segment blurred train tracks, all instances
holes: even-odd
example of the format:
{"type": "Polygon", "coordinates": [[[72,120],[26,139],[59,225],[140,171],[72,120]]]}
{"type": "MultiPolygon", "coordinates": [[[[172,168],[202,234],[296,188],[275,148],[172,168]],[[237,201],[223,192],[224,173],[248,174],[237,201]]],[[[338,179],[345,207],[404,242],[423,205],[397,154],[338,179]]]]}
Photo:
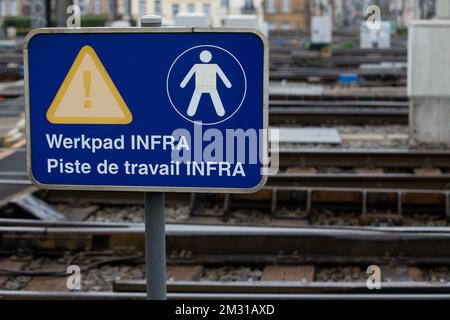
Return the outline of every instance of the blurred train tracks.
{"type": "MultiPolygon", "coordinates": [[[[441,229],[341,228],[314,229],[293,228],[179,225],[167,225],[168,278],[169,298],[193,297],[204,298],[208,295],[218,298],[246,298],[321,299],[334,294],[345,294],[350,299],[360,299],[366,296],[377,299],[390,297],[409,298],[419,294],[424,298],[448,297],[450,292],[448,282],[448,231],[441,229]],[[383,272],[382,288],[374,292],[368,289],[365,281],[367,277],[366,268],[373,263],[377,264],[383,272]]],[[[0,298],[5,299],[33,299],[40,298],[73,299],[144,298],[144,280],[142,250],[144,241],[143,226],[131,224],[127,226],[103,227],[30,227],[26,230],[7,231],[1,253],[0,268],[0,298]],[[82,292],[69,292],[66,286],[66,266],[77,264],[83,271],[82,292]],[[21,241],[20,251],[13,244],[21,241]]]]}
{"type": "MultiPolygon", "coordinates": [[[[274,176],[270,176],[268,185],[272,187],[287,187],[291,186],[304,187],[367,188],[402,189],[448,189],[450,185],[450,152],[446,150],[436,150],[432,151],[420,150],[377,150],[358,149],[350,150],[337,148],[333,149],[309,149],[305,147],[280,147],[280,172],[274,176]]],[[[26,165],[25,148],[11,149],[0,149],[0,184],[4,190],[3,198],[12,191],[13,185],[23,189],[29,184],[26,172],[26,165]]]]}
{"type": "MultiPolygon", "coordinates": [[[[273,37],[271,45],[271,84],[275,83],[270,95],[270,126],[287,128],[321,126],[343,128],[341,145],[302,143],[282,144],[280,151],[280,173],[269,178],[268,185],[255,194],[167,194],[167,223],[168,297],[172,299],[353,299],[450,299],[450,152],[444,148],[440,150],[413,149],[398,146],[409,145],[407,131],[409,102],[403,87],[406,76],[404,39],[394,39],[395,49],[351,49],[333,48],[331,57],[282,43],[283,38],[294,41],[297,36],[284,33],[273,37]],[[366,285],[368,265],[380,266],[383,277],[381,290],[369,290],[366,285]],[[342,74],[355,73],[366,88],[341,85],[330,88],[342,74]],[[291,82],[304,81],[321,86],[320,93],[304,94],[291,82]],[[392,147],[382,148],[388,140],[393,140],[392,147]]],[[[143,195],[131,192],[101,192],[38,190],[28,181],[22,123],[2,132],[4,148],[0,149],[0,299],[145,299],[143,195]],[[79,265],[82,271],[82,287],[80,291],[68,291],[67,282],[67,265],[79,265]]],[[[0,84],[0,117],[9,125],[20,120],[24,107],[22,82],[0,84]]],[[[21,76],[22,55],[13,50],[0,54],[0,80],[18,80],[21,76]]],[[[354,39],[354,33],[340,32],[340,39],[354,39]]]]}
{"type": "Polygon", "coordinates": [[[406,49],[401,48],[381,49],[365,49],[353,48],[349,49],[337,48],[330,49],[330,53],[325,55],[321,52],[289,47],[272,47],[270,59],[271,63],[270,74],[271,80],[303,81],[325,83],[334,83],[339,80],[341,75],[346,74],[352,74],[358,76],[358,81],[375,86],[383,85],[404,86],[406,83],[407,67],[406,63],[407,57],[406,49]]]}
{"type": "Polygon", "coordinates": [[[270,108],[270,125],[336,125],[341,124],[363,125],[376,124],[380,125],[387,124],[408,124],[408,111],[409,105],[407,101],[322,101],[310,101],[272,100],[269,102],[270,108]]]}

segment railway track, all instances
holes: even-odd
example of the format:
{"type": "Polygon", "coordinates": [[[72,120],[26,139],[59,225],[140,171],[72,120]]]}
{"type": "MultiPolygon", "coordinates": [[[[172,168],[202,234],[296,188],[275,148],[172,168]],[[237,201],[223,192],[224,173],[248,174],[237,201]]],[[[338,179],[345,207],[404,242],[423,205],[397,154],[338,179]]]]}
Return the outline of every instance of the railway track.
{"type": "MultiPolygon", "coordinates": [[[[333,48],[333,56],[368,56],[372,55],[385,56],[400,56],[407,57],[407,48],[385,48],[387,49],[379,48],[373,48],[369,49],[359,48],[348,48],[350,49],[342,48],[333,48]]],[[[296,52],[304,52],[305,50],[300,48],[284,47],[280,47],[272,46],[270,51],[272,55],[291,55],[296,52]]]]}
{"type": "MultiPolygon", "coordinates": [[[[168,299],[346,299],[350,300],[367,299],[450,299],[450,226],[450,156],[448,151],[396,150],[344,150],[300,149],[283,146],[280,152],[281,173],[269,178],[269,185],[254,195],[167,194],[168,207],[177,220],[177,211],[187,210],[187,220],[167,224],[168,299]],[[366,267],[371,264],[380,265],[383,275],[382,290],[373,292],[366,287],[366,267]],[[237,214],[249,215],[253,220],[260,219],[259,211],[270,218],[265,226],[252,226],[251,220],[239,221],[237,214]],[[416,220],[416,213],[426,214],[429,220],[416,220]]],[[[115,208],[127,212],[127,216],[141,214],[142,194],[126,192],[38,191],[30,185],[25,172],[25,149],[2,149],[0,156],[0,299],[145,299],[145,285],[143,278],[144,224],[124,221],[93,221],[88,219],[115,208]],[[83,291],[68,291],[66,268],[70,263],[82,267],[83,291]]],[[[376,125],[408,123],[408,100],[405,95],[347,93],[315,96],[270,95],[270,124],[274,126],[311,125],[376,125]]],[[[303,52],[297,49],[272,47],[271,56],[271,80],[308,80],[334,83],[341,73],[355,72],[368,83],[379,85],[390,83],[403,85],[406,76],[405,69],[360,69],[360,64],[401,63],[407,58],[405,49],[377,50],[357,50],[336,49],[331,58],[320,58],[320,63],[330,68],[309,68],[304,65],[303,52]]],[[[16,79],[21,73],[21,54],[0,54],[0,79],[16,79]]],[[[3,116],[17,115],[23,108],[23,100],[15,90],[4,92],[3,97],[19,97],[1,102],[3,116]]]]}
{"type": "Polygon", "coordinates": [[[322,83],[329,82],[336,82],[341,74],[352,73],[358,75],[361,79],[368,80],[377,80],[381,82],[386,82],[390,84],[397,84],[406,85],[406,79],[407,71],[403,69],[389,68],[366,68],[368,69],[355,68],[351,69],[347,68],[330,68],[326,69],[324,68],[302,67],[279,67],[271,68],[270,73],[270,80],[279,80],[304,81],[311,77],[318,78],[322,83]]]}
{"type": "Polygon", "coordinates": [[[406,85],[406,49],[333,49],[331,57],[323,57],[319,51],[302,50],[286,47],[271,47],[271,57],[270,76],[271,80],[288,80],[303,81],[313,79],[322,83],[331,82],[336,82],[341,74],[350,73],[357,74],[361,80],[371,82],[372,85],[379,85],[379,83],[387,83],[393,85],[406,85]]]}
{"type": "MultiPolygon", "coordinates": [[[[221,195],[209,196],[201,194],[167,194],[166,220],[173,223],[198,224],[271,226],[334,227],[342,226],[357,227],[384,226],[389,227],[449,227],[450,213],[450,195],[447,191],[401,190],[374,190],[318,188],[273,188],[268,187],[253,195],[221,195]]],[[[5,202],[0,209],[0,226],[9,227],[105,227],[125,227],[132,223],[143,223],[143,200],[141,194],[121,192],[67,192],[63,191],[37,192],[30,189],[29,193],[23,192],[5,202]]]]}
{"type": "MultiPolygon", "coordinates": [[[[261,265],[264,273],[271,271],[279,276],[293,274],[292,269],[309,270],[328,265],[338,266],[379,264],[384,265],[405,265],[406,274],[417,274],[417,268],[450,265],[448,227],[314,227],[292,228],[182,225],[167,225],[167,238],[168,262],[172,268],[185,270],[180,274],[192,274],[191,268],[212,268],[222,265],[261,265]]],[[[360,299],[367,297],[375,299],[437,299],[448,299],[449,289],[447,284],[405,280],[403,271],[399,277],[402,281],[387,282],[381,294],[368,293],[363,282],[338,282],[333,284],[317,281],[273,280],[250,283],[246,282],[224,283],[220,281],[211,282],[184,280],[169,282],[169,299],[187,298],[248,299],[254,298],[289,299],[331,299],[335,298],[360,299]]],[[[1,245],[3,251],[14,250],[19,247],[23,250],[42,253],[51,250],[109,250],[119,247],[137,248],[142,251],[144,241],[142,224],[66,221],[52,222],[22,219],[16,220],[2,219],[0,223],[1,245]]],[[[361,203],[370,216],[370,204],[386,204],[401,210],[424,203],[428,211],[431,204],[437,205],[444,216],[449,207],[448,193],[444,191],[384,190],[378,194],[372,191],[350,190],[325,190],[289,188],[268,188],[255,195],[226,195],[218,201],[225,211],[245,206],[255,208],[266,206],[268,212],[291,205],[294,211],[304,211],[301,206],[310,211],[315,204],[328,202],[328,205],[361,203]]],[[[1,299],[33,299],[42,298],[65,299],[144,299],[143,280],[116,280],[111,291],[99,292],[78,292],[54,291],[65,284],[65,278],[40,277],[36,279],[32,277],[30,287],[41,290],[25,290],[0,291],[1,299]]],[[[410,161],[415,156],[408,157],[408,152],[386,152],[387,159],[374,152],[371,160],[380,164],[397,159],[399,164],[403,165],[401,157],[407,157],[410,161]]],[[[72,203],[77,203],[77,196],[85,201],[90,198],[86,193],[43,192],[50,199],[71,199],[72,203]]],[[[106,202],[114,200],[121,204],[143,201],[135,194],[128,195],[120,194],[112,196],[108,193],[101,195],[106,202]]],[[[325,165],[330,157],[329,151],[311,150],[302,161],[321,162],[325,165]]],[[[424,157],[430,157],[445,167],[447,154],[432,155],[415,151],[418,163],[424,161],[424,157]]],[[[205,201],[196,195],[190,199],[192,209],[198,209],[198,204],[205,205],[205,201]]],[[[343,164],[351,165],[352,158],[359,156],[358,152],[342,157],[343,164]]],[[[285,154],[295,158],[283,162],[296,161],[295,157],[306,156],[299,152],[286,150],[285,154]]]]}
{"type": "MultiPolygon", "coordinates": [[[[343,295],[349,299],[360,299],[364,297],[379,299],[398,297],[405,299],[413,297],[448,298],[450,293],[449,278],[448,229],[399,228],[394,230],[383,228],[329,228],[325,230],[306,228],[274,228],[230,227],[187,225],[167,225],[168,279],[169,298],[204,298],[208,296],[219,298],[323,299],[343,295]],[[366,287],[366,268],[373,263],[379,265],[383,276],[380,290],[372,291],[366,287]]],[[[0,262],[0,299],[35,299],[39,298],[72,299],[143,299],[145,286],[143,280],[143,258],[135,250],[143,250],[143,226],[130,226],[97,228],[47,227],[45,231],[29,227],[23,230],[2,230],[2,235],[10,238],[5,242],[3,238],[0,262]],[[64,271],[68,264],[79,264],[83,270],[83,292],[69,292],[66,287],[66,275],[64,271]],[[15,247],[7,254],[8,244],[12,245],[13,239],[22,243],[20,253],[15,247]],[[92,283],[94,274],[104,276],[92,283]],[[70,255],[64,254],[65,249],[73,251],[70,255]],[[78,247],[74,245],[74,239],[78,239],[78,247]],[[88,264],[96,268],[86,268],[88,264]]]]}
{"type": "Polygon", "coordinates": [[[378,124],[408,124],[409,106],[408,102],[398,101],[300,101],[278,100],[271,100],[269,104],[270,106],[270,123],[273,125],[313,125],[336,124],[353,124],[357,125],[378,124]]]}
{"type": "Polygon", "coordinates": [[[381,167],[402,168],[431,167],[450,168],[450,152],[446,150],[388,150],[384,149],[374,150],[358,150],[310,149],[303,148],[299,150],[292,148],[280,148],[280,163],[282,167],[293,166],[331,166],[352,168],[357,167],[381,167]]]}
{"type": "MultiPolygon", "coordinates": [[[[319,95],[297,95],[289,93],[283,94],[275,93],[270,95],[270,101],[294,101],[300,103],[348,103],[371,103],[375,104],[380,103],[380,105],[391,102],[407,102],[408,100],[407,96],[400,94],[394,95],[386,93],[373,94],[367,93],[359,93],[355,92],[353,93],[327,94],[326,93],[319,95]]],[[[361,106],[367,106],[366,104],[361,106]]]]}
{"type": "Polygon", "coordinates": [[[450,188],[450,174],[428,175],[424,175],[412,173],[381,173],[377,172],[373,173],[356,173],[352,172],[340,173],[308,173],[282,172],[269,178],[267,185],[273,187],[292,186],[315,187],[372,188],[377,188],[406,189],[410,188],[417,189],[440,189],[445,190],[450,188]]]}
{"type": "MultiPolygon", "coordinates": [[[[342,188],[358,188],[362,191],[366,189],[391,189],[396,190],[420,189],[445,190],[450,186],[450,177],[448,171],[450,167],[450,152],[444,150],[436,151],[414,150],[353,150],[331,149],[299,149],[281,147],[280,152],[280,163],[281,171],[276,175],[269,178],[269,185],[273,188],[289,187],[308,188],[325,188],[329,187],[342,188]]],[[[3,156],[0,160],[0,195],[6,200],[31,186],[26,174],[25,149],[3,149],[3,156]]]]}
{"type": "Polygon", "coordinates": [[[374,55],[370,56],[341,56],[321,57],[318,51],[316,57],[309,52],[299,52],[293,51],[290,56],[281,56],[273,55],[270,57],[271,67],[275,68],[278,67],[288,66],[301,67],[315,62],[324,67],[328,66],[335,67],[342,67],[355,68],[362,64],[379,64],[384,62],[393,63],[406,63],[407,59],[406,56],[380,56],[374,55]]]}
{"type": "MultiPolygon", "coordinates": [[[[450,186],[450,174],[434,173],[437,171],[431,170],[428,174],[426,169],[424,174],[419,169],[418,173],[387,173],[377,170],[369,169],[358,172],[353,171],[336,173],[318,172],[313,168],[301,168],[290,171],[285,171],[269,177],[267,186],[274,188],[287,187],[293,186],[294,187],[338,188],[381,189],[398,189],[447,190],[450,186]]],[[[0,194],[6,198],[11,195],[32,185],[25,172],[0,172],[0,194]]]]}
{"type": "MultiPolygon", "coordinates": [[[[365,125],[408,124],[408,103],[404,102],[380,101],[381,102],[365,101],[350,101],[316,102],[296,101],[274,100],[269,103],[270,107],[269,112],[271,125],[365,125]]],[[[22,96],[14,99],[10,99],[4,102],[0,102],[1,107],[0,115],[7,117],[19,115],[23,110],[24,101],[22,96]]]]}
{"type": "MultiPolygon", "coordinates": [[[[232,265],[293,265],[317,264],[348,265],[392,264],[411,265],[450,265],[449,227],[300,227],[296,228],[280,227],[260,227],[213,225],[166,224],[167,258],[170,265],[201,265],[205,264],[232,265]]],[[[0,227],[1,235],[2,252],[15,252],[19,247],[21,251],[41,254],[50,251],[62,252],[69,251],[92,251],[113,250],[117,248],[133,248],[142,252],[144,245],[144,224],[117,224],[109,223],[104,226],[83,226],[78,222],[72,222],[78,227],[72,227],[69,223],[55,228],[54,223],[42,224],[34,227],[6,226],[0,227]]]]}
{"type": "Polygon", "coordinates": [[[270,107],[295,107],[308,109],[309,108],[318,108],[322,107],[333,108],[344,108],[348,107],[367,108],[376,111],[377,109],[392,108],[395,110],[404,110],[409,108],[409,104],[407,100],[404,101],[400,100],[355,100],[303,100],[295,99],[291,100],[287,99],[276,100],[274,99],[269,101],[270,107]]]}
{"type": "MultiPolygon", "coordinates": [[[[254,294],[243,293],[239,294],[215,293],[169,293],[167,295],[168,300],[265,300],[293,300],[297,301],[301,300],[310,301],[324,300],[365,301],[369,300],[380,301],[405,300],[403,301],[444,300],[450,300],[450,295],[446,294],[425,294],[421,293],[413,294],[348,294],[344,293],[334,294],[254,294]]],[[[106,292],[58,292],[50,291],[46,292],[26,291],[15,292],[11,291],[0,291],[0,299],[3,300],[145,300],[146,293],[128,293],[106,292]]]]}
{"type": "MultiPolygon", "coordinates": [[[[354,283],[319,284],[307,285],[303,282],[296,283],[292,282],[284,284],[280,283],[264,283],[254,284],[246,282],[229,284],[223,283],[204,283],[180,282],[167,282],[167,288],[168,292],[167,296],[169,300],[187,299],[192,300],[212,300],[262,300],[266,299],[273,300],[396,300],[450,300],[449,286],[436,284],[402,282],[387,285],[384,289],[385,293],[381,293],[370,291],[360,283],[354,283]]],[[[71,291],[56,291],[50,287],[46,290],[33,291],[23,290],[0,290],[0,300],[34,300],[38,299],[63,300],[145,300],[144,281],[140,281],[116,281],[115,286],[116,291],[87,292],[71,291]]]]}

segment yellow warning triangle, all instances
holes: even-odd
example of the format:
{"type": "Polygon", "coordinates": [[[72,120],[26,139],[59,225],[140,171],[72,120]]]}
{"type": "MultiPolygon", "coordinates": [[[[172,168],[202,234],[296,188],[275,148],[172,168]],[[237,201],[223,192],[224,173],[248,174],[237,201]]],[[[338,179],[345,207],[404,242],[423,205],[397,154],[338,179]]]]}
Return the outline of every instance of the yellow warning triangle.
{"type": "Polygon", "coordinates": [[[84,46],[78,54],[66,77],[47,112],[46,116],[49,122],[57,124],[129,124],[132,120],[132,115],[130,111],[107,72],[93,48],[89,46],[84,46]]]}

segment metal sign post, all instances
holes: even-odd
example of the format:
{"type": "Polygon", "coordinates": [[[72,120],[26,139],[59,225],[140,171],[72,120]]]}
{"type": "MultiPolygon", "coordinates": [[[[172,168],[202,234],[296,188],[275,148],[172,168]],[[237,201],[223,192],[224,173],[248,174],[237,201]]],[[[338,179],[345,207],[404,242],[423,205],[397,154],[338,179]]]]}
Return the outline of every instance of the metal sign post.
{"type": "MultiPolygon", "coordinates": [[[[166,300],[166,257],[165,234],[165,192],[144,192],[145,223],[145,241],[146,263],[146,283],[147,299],[156,300],[166,300]]],[[[141,18],[141,27],[161,27],[162,21],[162,17],[155,15],[148,15],[141,18]]]]}
{"type": "Polygon", "coordinates": [[[166,300],[166,258],[165,235],[165,193],[161,192],[147,192],[144,194],[145,218],[145,241],[146,263],[146,281],[147,299],[156,300],[166,300]]]}

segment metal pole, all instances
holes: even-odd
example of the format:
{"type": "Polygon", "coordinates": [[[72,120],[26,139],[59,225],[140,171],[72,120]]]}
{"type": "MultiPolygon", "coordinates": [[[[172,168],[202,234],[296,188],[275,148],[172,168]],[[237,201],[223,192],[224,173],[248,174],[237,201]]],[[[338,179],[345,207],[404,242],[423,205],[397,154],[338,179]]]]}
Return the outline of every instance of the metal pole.
{"type": "Polygon", "coordinates": [[[145,15],[145,16],[140,17],[141,27],[161,27],[162,25],[162,20],[161,16],[157,15],[145,15]]]}
{"type": "MultiPolygon", "coordinates": [[[[147,192],[144,194],[145,218],[145,240],[146,262],[146,281],[147,299],[154,300],[166,300],[166,259],[165,236],[165,193],[161,192],[147,192]]],[[[162,17],[155,15],[148,15],[141,17],[141,27],[161,27],[162,23],[162,17]]]]}
{"type": "Polygon", "coordinates": [[[63,0],[61,0],[56,2],[56,26],[59,27],[65,27],[66,25],[66,15],[67,9],[70,4],[71,1],[63,0]]]}
{"type": "Polygon", "coordinates": [[[147,299],[154,300],[166,300],[166,261],[165,238],[165,216],[164,212],[165,202],[165,193],[161,192],[146,192],[144,204],[145,208],[145,240],[146,262],[146,281],[147,299]]]}
{"type": "Polygon", "coordinates": [[[52,18],[51,11],[51,2],[50,0],[46,0],[46,22],[47,20],[46,25],[48,27],[52,27],[51,16],[52,18]]]}

